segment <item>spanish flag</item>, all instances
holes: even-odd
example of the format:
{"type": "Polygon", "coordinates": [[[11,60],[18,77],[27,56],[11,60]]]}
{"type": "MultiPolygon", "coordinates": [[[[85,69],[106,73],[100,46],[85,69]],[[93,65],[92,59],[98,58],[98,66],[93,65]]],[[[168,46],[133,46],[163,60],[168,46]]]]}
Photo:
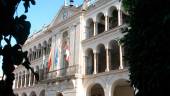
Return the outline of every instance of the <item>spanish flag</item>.
{"type": "Polygon", "coordinates": [[[51,48],[48,60],[48,73],[51,69],[52,63],[53,59],[52,61],[53,55],[52,57],[53,49],[51,48]]]}

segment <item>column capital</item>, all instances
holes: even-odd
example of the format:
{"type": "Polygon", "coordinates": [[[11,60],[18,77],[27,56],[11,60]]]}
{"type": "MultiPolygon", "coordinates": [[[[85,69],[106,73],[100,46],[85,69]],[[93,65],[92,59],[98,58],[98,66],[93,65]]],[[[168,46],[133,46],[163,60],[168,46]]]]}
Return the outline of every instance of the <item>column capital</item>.
{"type": "Polygon", "coordinates": [[[110,44],[106,44],[105,48],[106,50],[111,49],[109,45],[110,44]]]}
{"type": "Polygon", "coordinates": [[[106,65],[106,71],[105,69],[106,72],[110,71],[111,63],[111,49],[107,48],[109,49],[106,49],[106,63],[107,67],[106,65]]]}
{"type": "Polygon", "coordinates": [[[105,13],[104,14],[105,17],[109,17],[109,13],[107,12],[105,13]]]}
{"type": "Polygon", "coordinates": [[[93,50],[93,54],[98,54],[98,51],[97,50],[93,50]]]}
{"type": "Polygon", "coordinates": [[[95,20],[92,22],[97,23],[100,21],[96,19],[92,19],[95,20]]]}

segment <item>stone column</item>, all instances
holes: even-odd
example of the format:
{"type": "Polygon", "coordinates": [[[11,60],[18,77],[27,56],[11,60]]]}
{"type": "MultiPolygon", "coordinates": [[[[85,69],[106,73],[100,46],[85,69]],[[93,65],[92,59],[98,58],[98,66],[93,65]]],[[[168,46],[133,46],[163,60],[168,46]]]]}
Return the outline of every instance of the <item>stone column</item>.
{"type": "Polygon", "coordinates": [[[29,74],[27,70],[26,72],[26,87],[28,87],[29,83],[29,75],[27,74],[29,74]]]}
{"type": "Polygon", "coordinates": [[[108,31],[109,27],[109,18],[106,14],[105,19],[105,31],[108,31]]]}
{"type": "Polygon", "coordinates": [[[104,71],[110,71],[110,58],[111,60],[110,55],[110,49],[106,49],[106,61],[107,65],[106,66],[106,70],[104,71]]]}
{"type": "Polygon", "coordinates": [[[29,71],[29,81],[28,86],[31,86],[31,71],[29,71]]]}
{"type": "Polygon", "coordinates": [[[18,76],[17,83],[17,88],[19,88],[19,81],[20,83],[19,78],[19,73],[18,75],[17,78],[18,76]]]}
{"type": "Polygon", "coordinates": [[[97,52],[95,53],[94,51],[94,70],[93,74],[97,74],[98,72],[98,53],[97,52]]]}
{"type": "Polygon", "coordinates": [[[35,84],[35,76],[33,74],[33,87],[35,84]]]}
{"type": "MultiPolygon", "coordinates": [[[[121,8],[118,8],[118,26],[122,25],[122,15],[121,8]]],[[[121,6],[121,5],[120,4],[120,6],[121,6]]]]}
{"type": "Polygon", "coordinates": [[[98,31],[98,24],[95,20],[94,25],[94,36],[97,35],[98,31]]]}
{"type": "Polygon", "coordinates": [[[15,74],[15,81],[14,85],[15,83],[14,89],[18,88],[17,87],[18,81],[18,76],[19,75],[15,74]]]}
{"type": "Polygon", "coordinates": [[[26,85],[27,81],[26,83],[27,79],[27,71],[25,71],[25,76],[24,80],[25,78],[24,82],[25,80],[24,87],[27,87],[27,83],[26,85]]]}
{"type": "Polygon", "coordinates": [[[120,42],[118,42],[119,44],[119,48],[120,60],[120,67],[118,68],[123,69],[123,64],[122,51],[122,44],[121,46],[120,42]]]}
{"type": "MultiPolygon", "coordinates": [[[[16,86],[16,79],[13,81],[13,85],[12,88],[15,89],[16,88],[15,84],[16,86]]],[[[16,78],[16,76],[14,77],[16,78]]]]}

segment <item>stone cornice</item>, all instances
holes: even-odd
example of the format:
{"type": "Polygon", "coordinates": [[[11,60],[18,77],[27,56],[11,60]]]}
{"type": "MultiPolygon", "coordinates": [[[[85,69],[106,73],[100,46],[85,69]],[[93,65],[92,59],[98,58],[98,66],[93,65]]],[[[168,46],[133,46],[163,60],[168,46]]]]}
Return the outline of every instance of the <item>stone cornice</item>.
{"type": "MultiPolygon", "coordinates": [[[[120,26],[119,26],[115,28],[111,29],[100,34],[98,34],[95,36],[89,38],[82,41],[82,45],[86,44],[87,43],[91,43],[91,41],[93,41],[108,34],[111,34],[118,31],[119,32],[121,32],[121,28],[125,27],[127,25],[122,25],[120,26]]],[[[122,32],[122,34],[123,34],[123,33],[122,32]]]]}

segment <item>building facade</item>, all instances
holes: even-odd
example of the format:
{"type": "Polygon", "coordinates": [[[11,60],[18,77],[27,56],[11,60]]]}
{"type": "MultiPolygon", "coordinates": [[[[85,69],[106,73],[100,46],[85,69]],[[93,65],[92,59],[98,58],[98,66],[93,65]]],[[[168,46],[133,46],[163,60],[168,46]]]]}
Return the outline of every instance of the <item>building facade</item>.
{"type": "Polygon", "coordinates": [[[59,11],[53,21],[47,26],[38,32],[34,34],[28,39],[23,47],[23,51],[28,51],[28,56],[31,63],[32,68],[39,73],[40,80],[36,81],[34,76],[31,72],[26,70],[23,66],[18,66],[15,71],[14,93],[20,96],[134,96],[134,92],[132,87],[130,87],[129,80],[128,63],[123,59],[124,50],[120,40],[124,35],[121,30],[127,27],[127,17],[126,13],[122,10],[121,1],[119,0],[92,0],[86,1],[82,5],[77,7],[73,6],[63,6],[59,11]],[[49,64],[49,60],[51,60],[51,64],[49,64]]]}

